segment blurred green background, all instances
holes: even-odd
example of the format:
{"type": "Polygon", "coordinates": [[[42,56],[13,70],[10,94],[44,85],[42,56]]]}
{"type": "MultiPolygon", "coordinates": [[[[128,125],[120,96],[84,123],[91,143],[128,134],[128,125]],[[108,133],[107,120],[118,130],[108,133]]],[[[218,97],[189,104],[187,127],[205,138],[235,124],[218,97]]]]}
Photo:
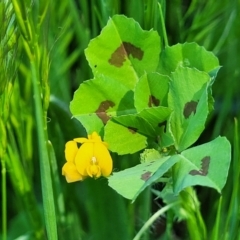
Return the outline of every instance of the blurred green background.
{"type": "MultiPolygon", "coordinates": [[[[13,1],[2,0],[0,6],[2,27],[0,26],[1,34],[0,77],[0,114],[2,121],[0,135],[2,147],[5,151],[0,155],[2,162],[1,216],[7,216],[7,221],[0,226],[0,237],[7,227],[8,239],[48,239],[45,232],[46,223],[43,212],[43,196],[47,193],[42,192],[39,154],[43,150],[38,146],[37,123],[35,113],[34,97],[36,97],[31,77],[32,73],[23,35],[19,25],[16,8],[12,8],[13,2],[18,2],[30,20],[37,21],[37,14],[44,8],[46,12],[38,42],[41,59],[49,58],[49,65],[39,64],[40,73],[47,72],[50,89],[50,98],[47,116],[48,137],[53,146],[56,161],[50,163],[52,168],[53,190],[58,239],[121,240],[133,239],[142,226],[163,204],[160,200],[156,200],[148,188],[133,204],[109,188],[105,179],[93,180],[68,184],[61,175],[61,169],[64,163],[64,146],[66,141],[86,134],[80,123],[70,117],[69,103],[80,83],[92,77],[91,71],[85,58],[84,51],[90,40],[98,35],[110,17],[116,14],[124,14],[135,19],[145,30],[154,29],[161,33],[158,3],[160,3],[164,13],[169,45],[187,42],[196,42],[215,54],[219,59],[221,68],[213,88],[213,95],[215,99],[215,110],[210,114],[205,130],[196,144],[207,142],[220,135],[226,135],[233,147],[233,159],[227,183],[223,191],[221,205],[219,205],[219,196],[214,190],[205,188],[195,188],[208,235],[208,239],[235,239],[239,239],[239,213],[240,198],[238,186],[239,182],[239,148],[237,122],[240,112],[240,67],[240,31],[239,0],[224,0],[220,1],[206,0],[174,0],[170,1],[158,0],[64,0],[47,2],[25,0],[13,1]],[[215,228],[216,216],[220,216],[219,225],[215,228]],[[48,50],[45,56],[42,46],[48,50]],[[4,193],[4,183],[7,189],[4,193]],[[3,171],[6,167],[6,175],[3,171]]],[[[187,232],[191,231],[185,221],[168,223],[170,218],[162,215],[148,230],[142,239],[192,239],[187,232]]],[[[139,163],[138,154],[123,156],[113,154],[114,170],[123,169],[139,163]]],[[[163,186],[156,185],[157,190],[163,186]]]]}

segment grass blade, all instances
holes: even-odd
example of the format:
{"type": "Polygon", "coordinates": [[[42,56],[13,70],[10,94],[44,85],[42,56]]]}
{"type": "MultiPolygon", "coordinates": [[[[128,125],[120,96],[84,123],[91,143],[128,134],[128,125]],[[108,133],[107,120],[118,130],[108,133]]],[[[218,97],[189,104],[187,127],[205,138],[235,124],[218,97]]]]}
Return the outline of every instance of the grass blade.
{"type": "Polygon", "coordinates": [[[37,126],[38,142],[40,162],[41,178],[42,192],[44,212],[45,222],[47,231],[47,235],[49,240],[58,240],[57,233],[56,218],[54,201],[50,165],[48,149],[47,144],[47,138],[46,117],[45,119],[42,107],[41,99],[40,82],[37,76],[35,63],[31,61],[31,70],[32,74],[33,86],[35,98],[34,97],[35,106],[35,110],[37,126]]]}

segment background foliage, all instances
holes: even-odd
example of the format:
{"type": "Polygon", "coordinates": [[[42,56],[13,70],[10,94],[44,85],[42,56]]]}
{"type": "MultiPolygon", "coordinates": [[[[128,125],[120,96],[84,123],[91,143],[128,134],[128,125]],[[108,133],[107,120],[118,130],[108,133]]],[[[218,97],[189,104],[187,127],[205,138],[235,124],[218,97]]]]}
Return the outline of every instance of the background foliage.
{"type": "MultiPolygon", "coordinates": [[[[233,158],[228,180],[221,197],[215,190],[199,187],[194,191],[190,189],[182,194],[185,201],[180,208],[156,218],[150,228],[145,231],[143,239],[239,239],[239,172],[239,132],[237,126],[240,112],[239,63],[240,42],[239,0],[208,1],[188,0],[159,1],[155,0],[126,1],[110,0],[78,0],[44,1],[40,1],[2,0],[0,4],[1,32],[0,65],[0,155],[2,168],[1,181],[1,212],[2,220],[1,231],[2,239],[11,239],[16,239],[21,236],[25,239],[132,239],[155,212],[164,206],[171,205],[171,199],[165,204],[155,197],[154,192],[162,189],[161,184],[156,184],[152,192],[149,188],[132,204],[108,187],[106,179],[94,180],[90,179],[83,182],[68,184],[61,175],[61,168],[64,162],[64,146],[66,141],[85,134],[84,130],[76,120],[72,119],[69,110],[69,103],[72,99],[74,92],[84,80],[92,78],[92,74],[83,52],[90,40],[98,35],[110,16],[120,13],[133,18],[146,30],[153,28],[161,34],[159,11],[157,3],[161,3],[164,12],[169,45],[187,42],[196,42],[215,54],[219,59],[222,66],[213,88],[213,95],[215,99],[215,110],[211,113],[204,132],[196,144],[208,142],[220,135],[227,136],[233,147],[233,158]],[[182,221],[173,221],[173,214],[177,211],[181,212],[182,221]]],[[[121,156],[113,155],[115,170],[128,168],[140,162],[138,154],[121,156]]]]}

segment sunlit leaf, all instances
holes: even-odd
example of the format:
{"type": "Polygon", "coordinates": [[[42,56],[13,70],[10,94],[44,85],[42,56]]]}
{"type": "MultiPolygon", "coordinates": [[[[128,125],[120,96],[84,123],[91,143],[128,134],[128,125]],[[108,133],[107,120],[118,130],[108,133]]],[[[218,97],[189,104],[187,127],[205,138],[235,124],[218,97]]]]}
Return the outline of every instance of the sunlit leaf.
{"type": "Polygon", "coordinates": [[[135,21],[122,15],[116,15],[109,19],[107,25],[102,30],[101,34],[90,42],[88,47],[85,52],[86,57],[95,76],[99,74],[103,74],[112,78],[120,82],[129,88],[133,89],[139,78],[145,72],[151,72],[156,70],[159,61],[160,45],[160,38],[157,32],[152,30],[148,31],[142,30],[139,24],[135,21]]]}
{"type": "Polygon", "coordinates": [[[136,131],[145,135],[151,136],[155,136],[157,135],[156,128],[167,119],[171,111],[169,108],[158,106],[160,107],[153,107],[144,109],[140,112],[126,115],[116,116],[118,117],[113,117],[113,119],[124,126],[133,128],[136,131]]]}
{"type": "Polygon", "coordinates": [[[135,195],[133,199],[134,201],[142,191],[147,187],[153,183],[159,180],[164,174],[165,173],[176,163],[180,160],[179,156],[178,155],[174,155],[172,156],[164,157],[157,161],[162,161],[162,163],[159,167],[156,172],[152,174],[150,178],[145,182],[135,195]]]}
{"type": "Polygon", "coordinates": [[[120,172],[115,172],[109,179],[109,186],[111,187],[124,197],[133,200],[135,200],[138,195],[148,186],[162,176],[166,172],[167,172],[171,166],[179,160],[176,156],[172,157],[168,156],[153,160],[153,161],[140,164],[134,167],[126,169],[120,172]]]}
{"type": "Polygon", "coordinates": [[[195,147],[189,149],[184,151],[179,155],[181,159],[173,168],[173,187],[176,194],[186,187],[196,185],[207,186],[216,189],[219,193],[224,186],[226,182],[227,177],[230,163],[231,155],[231,147],[229,141],[224,137],[219,137],[214,140],[208,143],[195,147]]]}
{"type": "Polygon", "coordinates": [[[143,75],[138,82],[135,88],[134,95],[134,100],[137,111],[140,111],[146,108],[149,108],[155,106],[167,106],[167,97],[169,86],[169,84],[170,78],[166,76],[158,74],[159,73],[149,73],[143,75]]]}
{"type": "Polygon", "coordinates": [[[167,124],[165,124],[159,128],[159,144],[161,148],[165,148],[170,146],[173,145],[174,145],[174,140],[172,135],[170,131],[169,130],[169,124],[165,123],[167,124]]]}
{"type": "Polygon", "coordinates": [[[184,67],[195,68],[201,71],[207,72],[211,77],[215,77],[220,67],[218,59],[212,52],[207,51],[204,47],[200,46],[196,43],[186,43],[182,44],[178,43],[178,44],[171,46],[166,47],[161,53],[161,59],[159,63],[159,73],[169,75],[176,70],[176,68],[180,66],[184,67]]]}
{"type": "Polygon", "coordinates": [[[112,152],[116,152],[121,155],[126,154],[130,154],[134,153],[143,149],[147,146],[147,137],[136,132],[135,129],[125,127],[119,124],[109,120],[104,129],[105,134],[104,136],[104,140],[108,143],[109,147],[109,148],[112,152]]]}
{"type": "Polygon", "coordinates": [[[75,92],[74,97],[70,105],[70,109],[74,117],[78,119],[84,127],[88,133],[92,133],[94,131],[100,132],[109,119],[113,116],[134,112],[135,111],[133,104],[133,92],[129,91],[125,86],[118,82],[105,76],[99,76],[95,79],[93,79],[86,81],[80,85],[79,89],[75,92]]]}
{"type": "Polygon", "coordinates": [[[197,140],[204,128],[206,119],[208,114],[208,102],[207,95],[208,97],[207,89],[210,78],[208,74],[199,71],[195,69],[188,68],[182,67],[178,67],[174,73],[172,73],[172,81],[170,81],[170,85],[169,96],[168,100],[169,106],[173,111],[169,120],[169,130],[171,133],[175,142],[175,146],[178,151],[181,151],[187,148],[197,140]]]}

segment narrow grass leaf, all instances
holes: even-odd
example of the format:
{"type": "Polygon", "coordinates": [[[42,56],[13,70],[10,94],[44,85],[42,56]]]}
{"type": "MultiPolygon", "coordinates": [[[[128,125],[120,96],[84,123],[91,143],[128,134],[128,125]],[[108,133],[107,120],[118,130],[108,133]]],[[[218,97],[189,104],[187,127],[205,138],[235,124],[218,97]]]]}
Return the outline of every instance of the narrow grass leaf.
{"type": "Polygon", "coordinates": [[[49,155],[48,151],[47,142],[47,135],[45,131],[46,129],[45,125],[47,120],[44,118],[41,100],[40,89],[40,84],[39,80],[37,76],[36,67],[34,63],[35,62],[31,62],[31,69],[33,82],[33,86],[35,98],[34,97],[35,103],[35,110],[37,125],[38,143],[39,151],[41,176],[42,192],[44,210],[45,222],[47,231],[47,235],[49,240],[54,240],[58,239],[57,232],[55,208],[51,174],[49,155]]]}

